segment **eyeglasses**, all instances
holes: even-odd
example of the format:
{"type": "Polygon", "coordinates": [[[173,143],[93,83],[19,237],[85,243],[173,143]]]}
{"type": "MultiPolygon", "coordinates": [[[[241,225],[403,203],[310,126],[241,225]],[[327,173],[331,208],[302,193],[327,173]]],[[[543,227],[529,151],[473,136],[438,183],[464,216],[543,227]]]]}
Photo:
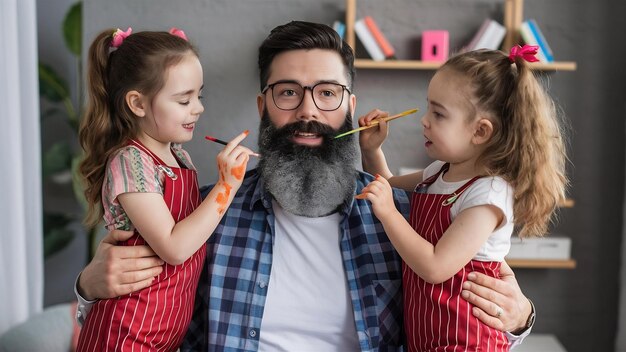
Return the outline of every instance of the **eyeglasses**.
{"type": "Polygon", "coordinates": [[[344,90],[351,94],[350,90],[344,85],[336,83],[325,82],[321,82],[311,86],[303,86],[295,82],[278,82],[267,85],[260,93],[265,94],[269,88],[272,90],[272,97],[275,104],[280,110],[295,110],[301,105],[307,89],[311,90],[313,102],[318,109],[324,111],[333,111],[338,109],[342,104],[344,96],[344,90]]]}

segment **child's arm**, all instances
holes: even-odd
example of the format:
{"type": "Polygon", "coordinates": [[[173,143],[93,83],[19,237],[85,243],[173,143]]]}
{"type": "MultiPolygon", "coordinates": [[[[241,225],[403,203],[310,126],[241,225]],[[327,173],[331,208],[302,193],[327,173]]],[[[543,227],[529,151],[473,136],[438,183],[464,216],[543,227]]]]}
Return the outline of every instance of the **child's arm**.
{"type": "Polygon", "coordinates": [[[412,270],[426,281],[433,284],[440,283],[449,279],[471,260],[496,227],[500,224],[504,216],[501,210],[494,206],[488,205],[475,206],[462,211],[458,215],[435,246],[416,233],[412,227],[396,209],[394,204],[390,185],[384,178],[379,177],[363,189],[362,193],[357,197],[371,201],[375,214],[384,226],[385,231],[399,254],[412,270]]]}
{"type": "MultiPolygon", "coordinates": [[[[363,130],[359,132],[359,142],[362,158],[362,164],[363,170],[372,174],[378,174],[388,179],[393,176],[387,165],[386,159],[381,147],[388,134],[388,126],[385,120],[380,120],[378,126],[363,130]]],[[[370,124],[372,120],[381,119],[388,116],[388,113],[377,109],[375,109],[358,118],[359,126],[366,126],[370,124]]]]}
{"type": "MultiPolygon", "coordinates": [[[[381,120],[377,127],[373,127],[359,132],[359,141],[361,152],[363,170],[374,175],[378,174],[386,178],[393,187],[400,188],[409,191],[413,190],[418,183],[422,181],[423,175],[422,169],[415,173],[399,176],[394,176],[388,167],[384,153],[381,147],[388,134],[388,125],[386,121],[381,120]]],[[[381,119],[388,116],[388,113],[375,109],[360,117],[358,121],[360,126],[364,126],[369,125],[372,120],[381,119]]]]}
{"type": "Polygon", "coordinates": [[[155,193],[124,193],[119,195],[118,199],[134,226],[158,256],[169,264],[176,265],[183,263],[206,242],[218,224],[242,182],[248,160],[252,151],[238,144],[246,137],[248,133],[242,133],[231,141],[217,156],[219,172],[219,179],[216,185],[200,205],[188,216],[176,224],[161,194],[155,193]]]}

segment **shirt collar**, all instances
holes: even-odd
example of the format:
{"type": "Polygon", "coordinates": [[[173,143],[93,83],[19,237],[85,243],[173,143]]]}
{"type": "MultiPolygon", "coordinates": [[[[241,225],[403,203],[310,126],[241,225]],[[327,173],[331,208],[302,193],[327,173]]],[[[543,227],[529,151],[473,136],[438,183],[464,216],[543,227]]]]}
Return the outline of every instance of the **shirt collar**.
{"type": "Polygon", "coordinates": [[[345,216],[349,215],[355,201],[354,197],[357,184],[356,180],[357,178],[357,174],[355,171],[354,180],[355,178],[355,182],[353,185],[352,196],[348,197],[342,204],[340,210],[341,214],[345,216]]]}
{"type": "Polygon", "coordinates": [[[255,175],[256,179],[254,183],[254,188],[251,199],[250,204],[250,210],[254,209],[255,206],[260,202],[267,211],[271,213],[272,205],[272,197],[270,193],[265,189],[264,185],[264,181],[259,172],[257,168],[255,175]]]}

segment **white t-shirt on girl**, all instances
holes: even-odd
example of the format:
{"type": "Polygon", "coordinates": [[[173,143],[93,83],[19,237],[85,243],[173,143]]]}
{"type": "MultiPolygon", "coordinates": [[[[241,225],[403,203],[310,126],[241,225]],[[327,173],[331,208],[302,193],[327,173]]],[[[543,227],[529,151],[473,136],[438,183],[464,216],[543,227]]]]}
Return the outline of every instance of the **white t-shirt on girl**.
{"type": "MultiPolygon", "coordinates": [[[[510,238],[513,232],[513,212],[514,190],[510,184],[499,176],[489,176],[478,179],[461,194],[451,208],[451,220],[454,221],[455,217],[463,210],[472,207],[486,204],[495,206],[503,211],[504,217],[502,222],[498,227],[481,247],[473,259],[480,261],[503,261],[510,248],[510,238]]],[[[432,194],[451,194],[467,182],[470,179],[456,182],[447,182],[443,180],[443,174],[441,174],[434,183],[428,187],[427,193],[432,194]]],[[[424,180],[440,171],[441,167],[444,165],[444,161],[435,161],[425,168],[423,174],[424,180]]]]}

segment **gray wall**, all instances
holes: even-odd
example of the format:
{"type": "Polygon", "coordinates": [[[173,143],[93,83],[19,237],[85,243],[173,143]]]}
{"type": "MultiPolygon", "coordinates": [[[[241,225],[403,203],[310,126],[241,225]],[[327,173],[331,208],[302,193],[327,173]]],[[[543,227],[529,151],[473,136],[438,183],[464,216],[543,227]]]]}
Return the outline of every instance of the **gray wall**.
{"type": "MultiPolygon", "coordinates": [[[[625,12],[625,2],[569,0],[525,0],[525,18],[535,18],[545,31],[558,59],[578,62],[578,70],[574,72],[558,72],[547,75],[550,90],[571,123],[570,172],[572,183],[570,195],[577,202],[573,209],[563,209],[553,232],[573,237],[573,255],[579,264],[575,270],[538,269],[517,269],[516,273],[524,290],[535,302],[539,313],[535,332],[555,333],[569,351],[608,351],[613,349],[617,320],[618,274],[624,188],[624,72],[620,61],[626,50],[615,37],[625,29],[621,17],[625,12]]],[[[252,132],[245,144],[256,146],[258,117],[254,98],[259,91],[256,64],[256,50],[261,41],[273,26],[297,19],[328,23],[343,18],[344,0],[307,1],[303,0],[193,0],[177,2],[163,0],[113,1],[84,0],[84,38],[85,46],[102,28],[131,26],[136,30],[182,28],[200,50],[205,72],[205,113],[197,128],[196,138],[187,145],[199,170],[201,183],[213,182],[216,178],[215,155],[220,147],[203,141],[202,135],[209,134],[228,139],[246,128],[252,132]]],[[[487,15],[501,19],[503,1],[495,0],[458,1],[398,0],[381,1],[359,0],[359,15],[369,14],[374,16],[397,49],[399,58],[416,58],[419,52],[419,33],[426,29],[450,29],[452,48],[457,48],[468,40],[487,15]]],[[[358,97],[357,115],[377,106],[393,113],[415,106],[425,107],[426,86],[433,71],[401,71],[359,70],[354,89],[358,97]]],[[[416,116],[394,121],[391,137],[384,146],[392,171],[402,166],[421,167],[428,162],[421,145],[421,129],[416,116]]]]}

